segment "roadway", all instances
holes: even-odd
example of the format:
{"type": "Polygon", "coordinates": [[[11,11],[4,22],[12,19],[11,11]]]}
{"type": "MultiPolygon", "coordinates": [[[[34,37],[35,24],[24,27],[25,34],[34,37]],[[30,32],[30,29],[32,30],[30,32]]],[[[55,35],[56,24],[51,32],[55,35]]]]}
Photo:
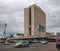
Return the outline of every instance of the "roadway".
{"type": "Polygon", "coordinates": [[[6,46],[8,45],[2,46],[0,46],[0,51],[59,51],[57,50],[55,45],[57,44],[53,43],[50,43],[43,45],[39,43],[35,43],[33,44],[32,44],[28,47],[18,48],[14,48],[10,45],[6,46]]]}

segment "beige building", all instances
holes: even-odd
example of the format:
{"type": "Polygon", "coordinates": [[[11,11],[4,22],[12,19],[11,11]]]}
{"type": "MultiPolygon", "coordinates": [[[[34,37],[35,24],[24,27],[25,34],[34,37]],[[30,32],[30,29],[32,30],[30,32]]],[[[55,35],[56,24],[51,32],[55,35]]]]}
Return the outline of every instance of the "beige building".
{"type": "Polygon", "coordinates": [[[24,36],[32,36],[41,37],[45,37],[46,33],[46,16],[42,9],[38,6],[34,4],[33,5],[28,7],[24,9],[24,36]]]}

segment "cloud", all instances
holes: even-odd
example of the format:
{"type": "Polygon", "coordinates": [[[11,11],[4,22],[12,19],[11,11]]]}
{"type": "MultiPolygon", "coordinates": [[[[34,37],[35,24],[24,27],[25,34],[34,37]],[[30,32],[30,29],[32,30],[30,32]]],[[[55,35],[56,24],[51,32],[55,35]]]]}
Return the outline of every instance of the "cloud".
{"type": "Polygon", "coordinates": [[[46,26],[46,31],[54,31],[58,32],[56,31],[60,30],[59,27],[60,29],[60,21],[59,23],[60,19],[60,0],[51,0],[53,1],[49,0],[0,0],[0,29],[1,35],[3,33],[4,29],[4,24],[7,23],[7,33],[9,34],[13,32],[15,34],[19,32],[20,33],[24,33],[24,8],[29,6],[33,4],[35,4],[41,7],[42,9],[42,11],[43,9],[46,14],[46,22],[47,28],[46,26]],[[57,30],[55,30],[55,29],[56,29],[57,30]]]}
{"type": "Polygon", "coordinates": [[[60,19],[60,0],[51,0],[53,1],[49,0],[41,0],[43,1],[37,0],[39,1],[34,0],[36,4],[40,6],[44,11],[46,14],[46,31],[49,32],[56,32],[60,31],[60,21],[59,23],[60,19]]]}
{"type": "Polygon", "coordinates": [[[4,31],[4,24],[7,23],[6,33],[9,34],[13,33],[14,34],[20,33],[24,33],[24,8],[29,6],[33,4],[34,3],[33,0],[0,0],[0,31],[2,35],[4,31]]]}

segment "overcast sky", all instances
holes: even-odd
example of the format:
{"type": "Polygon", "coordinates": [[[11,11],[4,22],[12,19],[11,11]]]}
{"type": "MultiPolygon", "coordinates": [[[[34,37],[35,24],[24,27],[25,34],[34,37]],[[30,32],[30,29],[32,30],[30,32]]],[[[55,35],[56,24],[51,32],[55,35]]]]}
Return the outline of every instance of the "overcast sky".
{"type": "Polygon", "coordinates": [[[7,34],[14,33],[12,34],[20,33],[24,33],[24,8],[29,6],[33,4],[35,4],[41,7],[42,9],[46,14],[46,27],[47,25],[46,30],[48,32],[60,32],[60,0],[0,0],[0,36],[2,36],[4,29],[4,24],[7,23],[7,27],[6,31],[7,29],[7,34]]]}

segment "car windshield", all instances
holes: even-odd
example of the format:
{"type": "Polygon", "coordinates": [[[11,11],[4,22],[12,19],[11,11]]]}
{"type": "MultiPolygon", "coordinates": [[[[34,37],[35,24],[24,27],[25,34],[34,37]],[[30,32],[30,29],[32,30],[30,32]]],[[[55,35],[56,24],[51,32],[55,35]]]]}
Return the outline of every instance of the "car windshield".
{"type": "Polygon", "coordinates": [[[21,42],[24,43],[26,43],[26,41],[21,42]]]}
{"type": "Polygon", "coordinates": [[[18,41],[15,43],[20,43],[24,41],[22,40],[18,41]]]}
{"type": "Polygon", "coordinates": [[[24,43],[28,42],[25,40],[19,40],[21,41],[17,41],[16,43],[20,43],[20,42],[24,43]]]}

